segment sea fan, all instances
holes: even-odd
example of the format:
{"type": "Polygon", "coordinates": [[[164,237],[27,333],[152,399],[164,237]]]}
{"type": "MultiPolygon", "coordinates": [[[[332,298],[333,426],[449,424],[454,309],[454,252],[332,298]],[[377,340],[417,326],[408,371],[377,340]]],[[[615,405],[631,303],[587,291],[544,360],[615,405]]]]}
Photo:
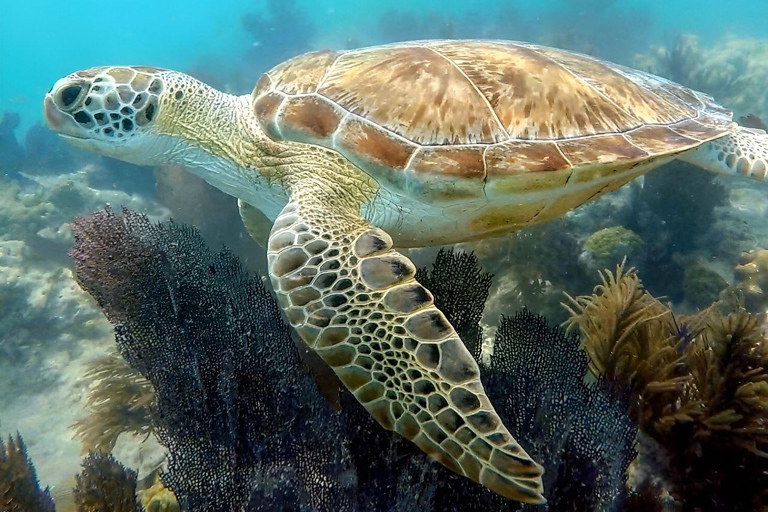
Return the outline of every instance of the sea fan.
{"type": "MultiPolygon", "coordinates": [[[[157,397],[150,416],[155,433],[170,455],[163,483],[175,493],[183,510],[308,510],[518,510],[521,505],[506,500],[483,487],[430,461],[412,444],[392,432],[383,431],[347,390],[341,391],[338,414],[325,404],[305,371],[276,304],[259,279],[248,275],[229,252],[211,253],[195,230],[174,224],[154,225],[141,215],[124,211],[122,217],[107,209],[72,225],[76,243],[72,251],[79,281],[97,299],[115,325],[118,348],[128,364],[151,382],[157,397]]],[[[525,312],[502,322],[491,367],[483,368],[485,385],[501,417],[517,437],[547,468],[549,508],[576,510],[611,509],[624,493],[624,470],[632,456],[633,427],[624,414],[626,401],[605,391],[605,386],[582,384],[587,362],[575,339],[556,329],[549,329],[543,319],[525,312]]],[[[439,305],[477,356],[482,338],[479,323],[491,280],[472,255],[441,251],[432,270],[419,272],[419,278],[431,288],[439,305]]]]}
{"type": "Polygon", "coordinates": [[[169,451],[169,465],[162,481],[175,493],[183,509],[197,511],[236,510],[248,505],[249,510],[273,509],[292,503],[299,508],[329,509],[345,501],[345,482],[333,480],[348,471],[345,451],[333,415],[316,392],[311,378],[302,372],[298,354],[275,303],[260,279],[249,276],[230,252],[211,253],[195,230],[171,223],[165,226],[151,224],[146,217],[124,210],[122,217],[107,209],[73,224],[76,242],[73,250],[79,282],[97,299],[115,325],[118,349],[129,364],[151,382],[158,398],[151,416],[158,439],[169,451]]]}

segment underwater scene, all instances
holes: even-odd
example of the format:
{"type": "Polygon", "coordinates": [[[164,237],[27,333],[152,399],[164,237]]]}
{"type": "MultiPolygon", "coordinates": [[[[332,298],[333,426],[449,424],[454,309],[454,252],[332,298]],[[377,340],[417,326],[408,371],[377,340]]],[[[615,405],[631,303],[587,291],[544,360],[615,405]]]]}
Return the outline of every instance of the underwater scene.
{"type": "Polygon", "coordinates": [[[411,1],[255,0],[62,4],[49,0],[4,4],[0,27],[0,512],[257,511],[768,511],[768,3],[673,0],[411,1]]]}

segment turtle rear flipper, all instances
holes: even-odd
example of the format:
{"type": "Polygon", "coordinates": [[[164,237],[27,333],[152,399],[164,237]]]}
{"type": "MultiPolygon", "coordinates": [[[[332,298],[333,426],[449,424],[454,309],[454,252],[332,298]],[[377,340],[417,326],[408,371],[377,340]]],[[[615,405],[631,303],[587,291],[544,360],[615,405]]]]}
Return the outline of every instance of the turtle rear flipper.
{"type": "Polygon", "coordinates": [[[381,425],[406,437],[438,462],[508,498],[526,502],[542,503],[542,468],[531,459],[503,425],[485,393],[480,380],[478,365],[443,314],[434,305],[432,295],[414,279],[416,269],[410,260],[393,250],[390,236],[367,223],[346,201],[315,186],[294,188],[291,199],[276,220],[269,239],[268,254],[270,273],[280,304],[304,341],[328,363],[346,386],[381,425]]]}
{"type": "Polygon", "coordinates": [[[719,174],[740,175],[763,181],[768,179],[768,135],[764,130],[742,127],[738,127],[735,131],[680,155],[680,159],[719,174]]]}

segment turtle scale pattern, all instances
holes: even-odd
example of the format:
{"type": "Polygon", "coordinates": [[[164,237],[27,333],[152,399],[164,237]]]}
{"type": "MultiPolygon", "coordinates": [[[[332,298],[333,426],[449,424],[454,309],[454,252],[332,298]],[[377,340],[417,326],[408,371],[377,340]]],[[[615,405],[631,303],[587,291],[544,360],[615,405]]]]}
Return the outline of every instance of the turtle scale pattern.
{"type": "MultiPolygon", "coordinates": [[[[271,138],[316,144],[338,151],[396,194],[428,197],[432,202],[455,203],[479,198],[502,199],[521,192],[541,192],[543,199],[515,212],[518,218],[496,220],[502,227],[555,217],[600,193],[610,191],[647,170],[643,164],[655,163],[728,133],[733,128],[732,113],[715,104],[711,98],[658,77],[579,54],[523,43],[484,41],[427,41],[375,47],[345,52],[321,51],[299,56],[275,67],[259,80],[252,94],[255,112],[262,128],[271,138]]],[[[483,234],[490,230],[487,213],[476,227],[483,234]]]]}

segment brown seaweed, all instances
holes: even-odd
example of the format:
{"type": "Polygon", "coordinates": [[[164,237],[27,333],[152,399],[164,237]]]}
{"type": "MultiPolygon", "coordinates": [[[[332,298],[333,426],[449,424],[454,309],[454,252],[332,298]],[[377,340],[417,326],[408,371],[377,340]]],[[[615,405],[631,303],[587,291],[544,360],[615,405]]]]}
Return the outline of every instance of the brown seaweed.
{"type": "Polygon", "coordinates": [[[139,436],[149,436],[153,431],[150,415],[151,406],[155,401],[155,392],[150,382],[133,369],[116,353],[92,362],[84,376],[92,382],[86,401],[86,408],[91,412],[88,416],[75,422],[72,426],[76,436],[81,438],[83,452],[111,452],[120,434],[127,432],[139,436]]]}
{"type": "Polygon", "coordinates": [[[661,447],[664,453],[662,469],[671,495],[687,507],[698,507],[703,510],[760,510],[768,496],[768,345],[755,317],[746,313],[723,315],[713,306],[693,316],[677,316],[666,306],[645,291],[634,269],[625,270],[621,264],[615,272],[601,274],[602,281],[591,296],[569,297],[567,327],[580,329],[593,374],[629,385],[634,397],[631,413],[644,433],[661,447]]]}

